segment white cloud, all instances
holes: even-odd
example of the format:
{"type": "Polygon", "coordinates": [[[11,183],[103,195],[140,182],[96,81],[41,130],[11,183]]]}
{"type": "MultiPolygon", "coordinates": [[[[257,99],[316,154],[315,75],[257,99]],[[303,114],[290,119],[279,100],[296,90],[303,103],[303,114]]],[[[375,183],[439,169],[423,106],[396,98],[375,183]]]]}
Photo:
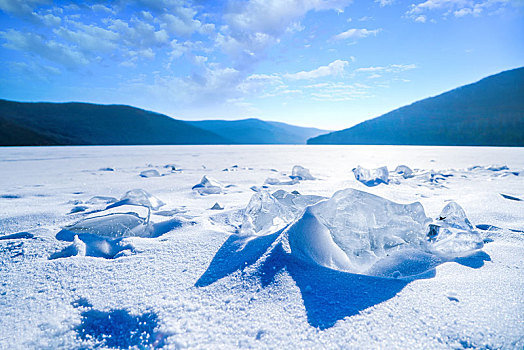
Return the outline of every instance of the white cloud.
{"type": "Polygon", "coordinates": [[[347,61],[340,60],[336,60],[325,66],[321,66],[313,70],[309,71],[303,71],[291,74],[285,74],[284,77],[290,79],[300,80],[305,79],[314,79],[322,77],[342,75],[344,73],[345,69],[350,63],[347,61]]]}
{"type": "Polygon", "coordinates": [[[519,1],[505,0],[427,0],[416,4],[412,4],[406,14],[409,17],[415,21],[420,22],[425,22],[427,16],[430,12],[439,13],[444,17],[446,17],[452,14],[456,17],[462,17],[470,15],[478,16],[487,11],[490,13],[495,13],[509,6],[518,6],[519,1]]]}
{"type": "Polygon", "coordinates": [[[383,7],[393,4],[393,2],[396,0],[375,0],[375,2],[380,4],[381,7],[383,7]]]}
{"type": "Polygon", "coordinates": [[[378,74],[378,72],[396,73],[414,69],[417,68],[415,64],[390,64],[392,65],[384,66],[375,66],[359,68],[354,71],[357,73],[369,73],[378,74]]]}
{"type": "Polygon", "coordinates": [[[356,39],[367,38],[365,37],[371,36],[375,36],[383,29],[375,29],[371,30],[363,28],[363,29],[352,28],[344,32],[338,34],[333,37],[334,40],[356,39]]]}
{"type": "Polygon", "coordinates": [[[301,19],[310,11],[318,11],[329,10],[342,11],[352,0],[251,0],[245,1],[231,0],[223,17],[225,24],[221,28],[216,40],[216,46],[232,58],[235,66],[244,69],[263,58],[266,50],[271,46],[280,42],[280,38],[287,33],[291,33],[302,30],[301,19]]]}
{"type": "Polygon", "coordinates": [[[70,46],[51,40],[47,40],[43,37],[37,34],[17,31],[18,30],[9,29],[8,31],[0,32],[0,36],[6,41],[3,45],[4,47],[25,52],[29,52],[40,56],[50,61],[58,63],[70,69],[89,64],[89,59],[81,52],[70,46]]]}

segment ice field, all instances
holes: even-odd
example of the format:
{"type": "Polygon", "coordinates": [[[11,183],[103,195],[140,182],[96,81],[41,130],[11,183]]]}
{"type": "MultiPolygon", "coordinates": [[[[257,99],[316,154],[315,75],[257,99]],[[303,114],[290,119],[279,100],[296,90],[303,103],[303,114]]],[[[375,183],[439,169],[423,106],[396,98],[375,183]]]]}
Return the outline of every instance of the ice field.
{"type": "Polygon", "coordinates": [[[524,148],[374,146],[98,146],[94,147],[48,147],[0,148],[0,349],[178,348],[400,348],[448,349],[475,348],[523,349],[524,341],[524,148]]]}

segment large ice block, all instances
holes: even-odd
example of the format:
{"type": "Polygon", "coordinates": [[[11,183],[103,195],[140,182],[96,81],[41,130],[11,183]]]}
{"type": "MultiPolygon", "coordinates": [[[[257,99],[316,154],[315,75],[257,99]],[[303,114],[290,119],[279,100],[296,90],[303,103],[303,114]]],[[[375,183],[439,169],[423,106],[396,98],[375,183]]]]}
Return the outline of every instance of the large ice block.
{"type": "Polygon", "coordinates": [[[425,249],[427,242],[425,233],[431,219],[427,217],[421,204],[417,202],[409,204],[399,204],[368,193],[352,189],[345,189],[335,193],[331,199],[316,204],[307,208],[305,212],[288,230],[289,241],[291,250],[297,252],[300,257],[330,268],[357,273],[365,273],[372,265],[392,252],[407,248],[425,249]],[[342,257],[340,252],[344,253],[348,259],[342,257]]]}

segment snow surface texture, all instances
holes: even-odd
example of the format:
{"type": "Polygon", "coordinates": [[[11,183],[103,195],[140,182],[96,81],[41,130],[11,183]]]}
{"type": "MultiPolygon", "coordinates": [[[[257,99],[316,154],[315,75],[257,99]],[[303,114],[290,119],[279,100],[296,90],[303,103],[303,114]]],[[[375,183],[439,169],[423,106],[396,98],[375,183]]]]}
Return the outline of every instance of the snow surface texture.
{"type": "Polygon", "coordinates": [[[522,269],[524,265],[523,154],[523,148],[477,148],[358,146],[155,146],[147,147],[41,147],[0,148],[0,349],[158,348],[373,348],[523,348],[524,303],[522,269]],[[350,171],[359,164],[371,170],[385,166],[391,169],[387,183],[369,187],[356,180],[350,171]],[[317,180],[291,179],[289,170],[298,164],[311,170],[317,180]],[[145,178],[136,175],[153,168],[163,175],[145,178]],[[220,183],[219,193],[208,193],[206,183],[220,183]],[[291,184],[263,184],[270,176],[291,184]],[[410,168],[413,173],[396,168],[401,164],[410,168]]]}

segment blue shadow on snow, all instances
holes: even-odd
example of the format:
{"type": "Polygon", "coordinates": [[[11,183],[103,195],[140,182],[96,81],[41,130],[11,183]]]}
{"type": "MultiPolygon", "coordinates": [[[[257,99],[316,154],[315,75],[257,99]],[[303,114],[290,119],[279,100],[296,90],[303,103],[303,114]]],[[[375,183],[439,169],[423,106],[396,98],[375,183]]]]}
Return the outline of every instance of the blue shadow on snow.
{"type": "MultiPolygon", "coordinates": [[[[264,288],[273,282],[276,275],[286,270],[293,279],[300,290],[306,311],[309,324],[322,330],[332,327],[338,321],[357,314],[363,310],[392,298],[414,279],[431,278],[435,276],[435,266],[446,261],[441,261],[434,265],[427,271],[404,279],[386,278],[355,274],[333,270],[322,266],[309,264],[295,258],[284,250],[281,243],[277,243],[270,249],[283,230],[270,235],[253,238],[246,243],[245,238],[234,235],[229,237],[216,254],[208,268],[195,284],[198,288],[207,286],[232,273],[256,262],[265,255],[256,274],[264,288]]],[[[454,259],[456,263],[473,268],[479,268],[483,266],[485,261],[491,260],[487,253],[480,251],[472,256],[454,259]]]]}

